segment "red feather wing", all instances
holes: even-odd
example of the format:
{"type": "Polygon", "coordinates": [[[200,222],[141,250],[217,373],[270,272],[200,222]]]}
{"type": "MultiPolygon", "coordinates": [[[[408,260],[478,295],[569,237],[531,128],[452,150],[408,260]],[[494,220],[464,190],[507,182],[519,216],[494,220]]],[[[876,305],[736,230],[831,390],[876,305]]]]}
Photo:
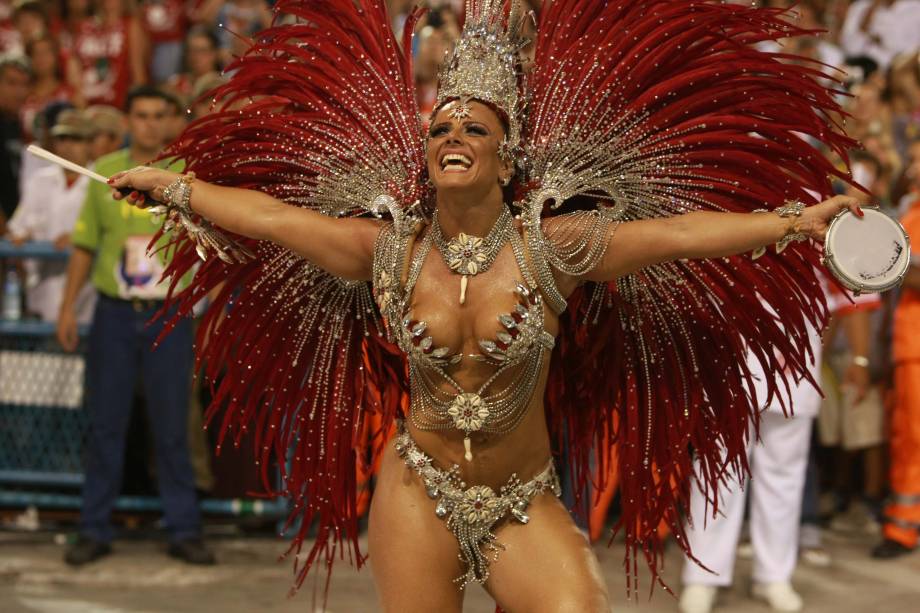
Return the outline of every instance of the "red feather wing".
{"type": "MultiPolygon", "coordinates": [[[[814,63],[760,50],[758,45],[805,33],[786,22],[781,11],[691,0],[557,0],[542,12],[531,84],[532,100],[524,136],[531,172],[525,198],[533,219],[589,204],[622,221],[677,215],[694,210],[746,212],[778,206],[788,199],[815,200],[811,193],[830,194],[832,175],[844,177],[815,146],[821,144],[843,158],[853,144],[830,119],[840,113],[828,80],[814,63]],[[555,212],[547,203],[565,203],[555,212]]],[[[807,327],[822,327],[828,313],[814,272],[819,258],[812,247],[802,244],[753,260],[748,256],[660,264],[606,285],[590,284],[571,297],[563,322],[546,396],[547,411],[556,436],[567,436],[577,483],[583,486],[593,473],[606,474],[605,467],[588,471],[592,453],[603,464],[613,443],[618,449],[622,510],[620,524],[628,544],[627,566],[635,573],[636,553],[641,550],[655,573],[662,554],[657,529],[663,519],[686,550],[682,525],[692,473],[691,450],[701,458],[700,480],[710,489],[732,471],[744,472],[748,421],[757,422],[757,410],[751,403],[752,381],[744,361],[749,350],[778,381],[772,392],[786,392],[784,382],[808,376],[807,327]],[[791,373],[785,375],[774,353],[781,352],[791,373]]]]}
{"type": "MultiPolygon", "coordinates": [[[[271,490],[275,466],[282,472],[281,494],[290,498],[299,525],[291,549],[298,552],[308,531],[315,531],[315,545],[297,561],[298,586],[317,559],[330,569],[334,559],[346,553],[360,564],[355,479],[356,454],[363,453],[361,433],[366,411],[381,411],[384,430],[397,414],[407,390],[403,357],[382,339],[383,329],[367,283],[350,283],[326,273],[277,245],[234,237],[257,256],[245,265],[230,265],[216,258],[199,263],[194,242],[180,234],[173,242],[175,254],[168,271],[175,282],[194,270],[192,285],[171,297],[183,317],[208,293],[217,296],[204,318],[197,341],[208,378],[219,381],[210,417],[221,411],[221,438],[252,431],[266,486],[271,490]]],[[[232,79],[213,93],[216,111],[190,125],[168,154],[182,159],[201,179],[224,185],[260,190],[286,202],[338,217],[381,213],[380,196],[390,207],[405,208],[422,197],[424,154],[407,37],[399,48],[383,3],[371,0],[280,0],[274,8],[283,17],[279,24],[257,35],[248,52],[228,67],[232,79]]],[[[411,33],[416,14],[406,28],[411,33]]]]}

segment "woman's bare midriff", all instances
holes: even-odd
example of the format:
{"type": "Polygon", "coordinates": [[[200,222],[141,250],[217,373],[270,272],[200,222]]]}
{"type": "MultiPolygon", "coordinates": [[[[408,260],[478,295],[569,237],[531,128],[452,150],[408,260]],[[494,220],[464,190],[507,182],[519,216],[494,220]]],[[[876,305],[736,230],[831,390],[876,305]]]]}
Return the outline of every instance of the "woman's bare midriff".
{"type": "Polygon", "coordinates": [[[526,482],[544,469],[551,456],[550,442],[543,407],[543,394],[548,368],[544,366],[541,378],[520,424],[506,434],[491,434],[473,433],[471,437],[473,458],[471,462],[464,459],[464,433],[453,429],[438,431],[425,431],[414,427],[409,419],[406,423],[407,428],[418,446],[434,459],[439,468],[448,469],[455,464],[459,466],[462,478],[469,485],[486,485],[497,491],[514,474],[526,482]]]}

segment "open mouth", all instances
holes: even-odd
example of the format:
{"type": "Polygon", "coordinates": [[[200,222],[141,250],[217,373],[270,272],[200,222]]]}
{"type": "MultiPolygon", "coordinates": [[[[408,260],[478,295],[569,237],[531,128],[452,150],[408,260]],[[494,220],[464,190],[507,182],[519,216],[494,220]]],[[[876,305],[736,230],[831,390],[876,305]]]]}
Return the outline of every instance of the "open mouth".
{"type": "Polygon", "coordinates": [[[441,160],[441,170],[444,172],[466,172],[472,165],[472,161],[465,155],[454,153],[444,154],[441,160]]]}

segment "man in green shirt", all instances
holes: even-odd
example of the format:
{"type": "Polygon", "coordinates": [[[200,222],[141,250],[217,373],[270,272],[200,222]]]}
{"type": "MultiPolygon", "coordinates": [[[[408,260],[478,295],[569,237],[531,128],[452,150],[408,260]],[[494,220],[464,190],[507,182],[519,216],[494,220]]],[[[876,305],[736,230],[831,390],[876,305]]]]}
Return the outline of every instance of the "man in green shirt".
{"type": "MultiPolygon", "coordinates": [[[[193,361],[191,321],[183,319],[154,349],[153,345],[164,327],[164,317],[148,324],[162,306],[167,284],[159,282],[163,267],[163,254],[147,257],[146,248],[159,225],[147,211],[112,199],[108,185],[91,184],[71,239],[74,247],[68,266],[67,280],[57,327],[58,340],[66,350],[73,351],[77,345],[75,302],[80,289],[89,277],[100,295],[91,326],[87,356],[87,408],[91,416],[79,540],[65,555],[65,561],[74,566],[91,562],[111,552],[111,511],[121,487],[125,441],[135,385],[141,373],[155,444],[158,483],[170,539],[169,554],[192,564],[213,564],[215,559],[200,539],[200,517],[187,441],[189,387],[193,361]]],[[[162,151],[170,98],[155,88],[138,87],[129,93],[125,107],[131,146],[98,159],[94,170],[106,176],[149,162],[162,151]]]]}

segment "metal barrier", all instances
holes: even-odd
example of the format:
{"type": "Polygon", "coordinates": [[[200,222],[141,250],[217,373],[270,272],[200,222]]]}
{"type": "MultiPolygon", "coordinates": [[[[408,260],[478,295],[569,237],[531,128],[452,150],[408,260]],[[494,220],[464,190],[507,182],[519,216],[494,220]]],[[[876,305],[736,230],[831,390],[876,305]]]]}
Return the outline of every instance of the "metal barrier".
{"type": "MultiPolygon", "coordinates": [[[[83,366],[82,354],[65,354],[55,341],[55,324],[39,321],[0,321],[0,506],[80,509],[81,497],[72,493],[83,484],[84,448],[89,422],[82,398],[83,366]]],[[[201,500],[201,508],[204,513],[246,516],[285,517],[289,509],[285,499],[205,499],[201,500]]],[[[52,244],[35,242],[18,246],[0,239],[0,261],[16,258],[66,259],[70,253],[55,248],[52,244]]],[[[125,511],[156,511],[162,508],[158,498],[139,496],[121,496],[116,503],[115,509],[125,511]]],[[[89,330],[80,328],[81,340],[89,330]]]]}

